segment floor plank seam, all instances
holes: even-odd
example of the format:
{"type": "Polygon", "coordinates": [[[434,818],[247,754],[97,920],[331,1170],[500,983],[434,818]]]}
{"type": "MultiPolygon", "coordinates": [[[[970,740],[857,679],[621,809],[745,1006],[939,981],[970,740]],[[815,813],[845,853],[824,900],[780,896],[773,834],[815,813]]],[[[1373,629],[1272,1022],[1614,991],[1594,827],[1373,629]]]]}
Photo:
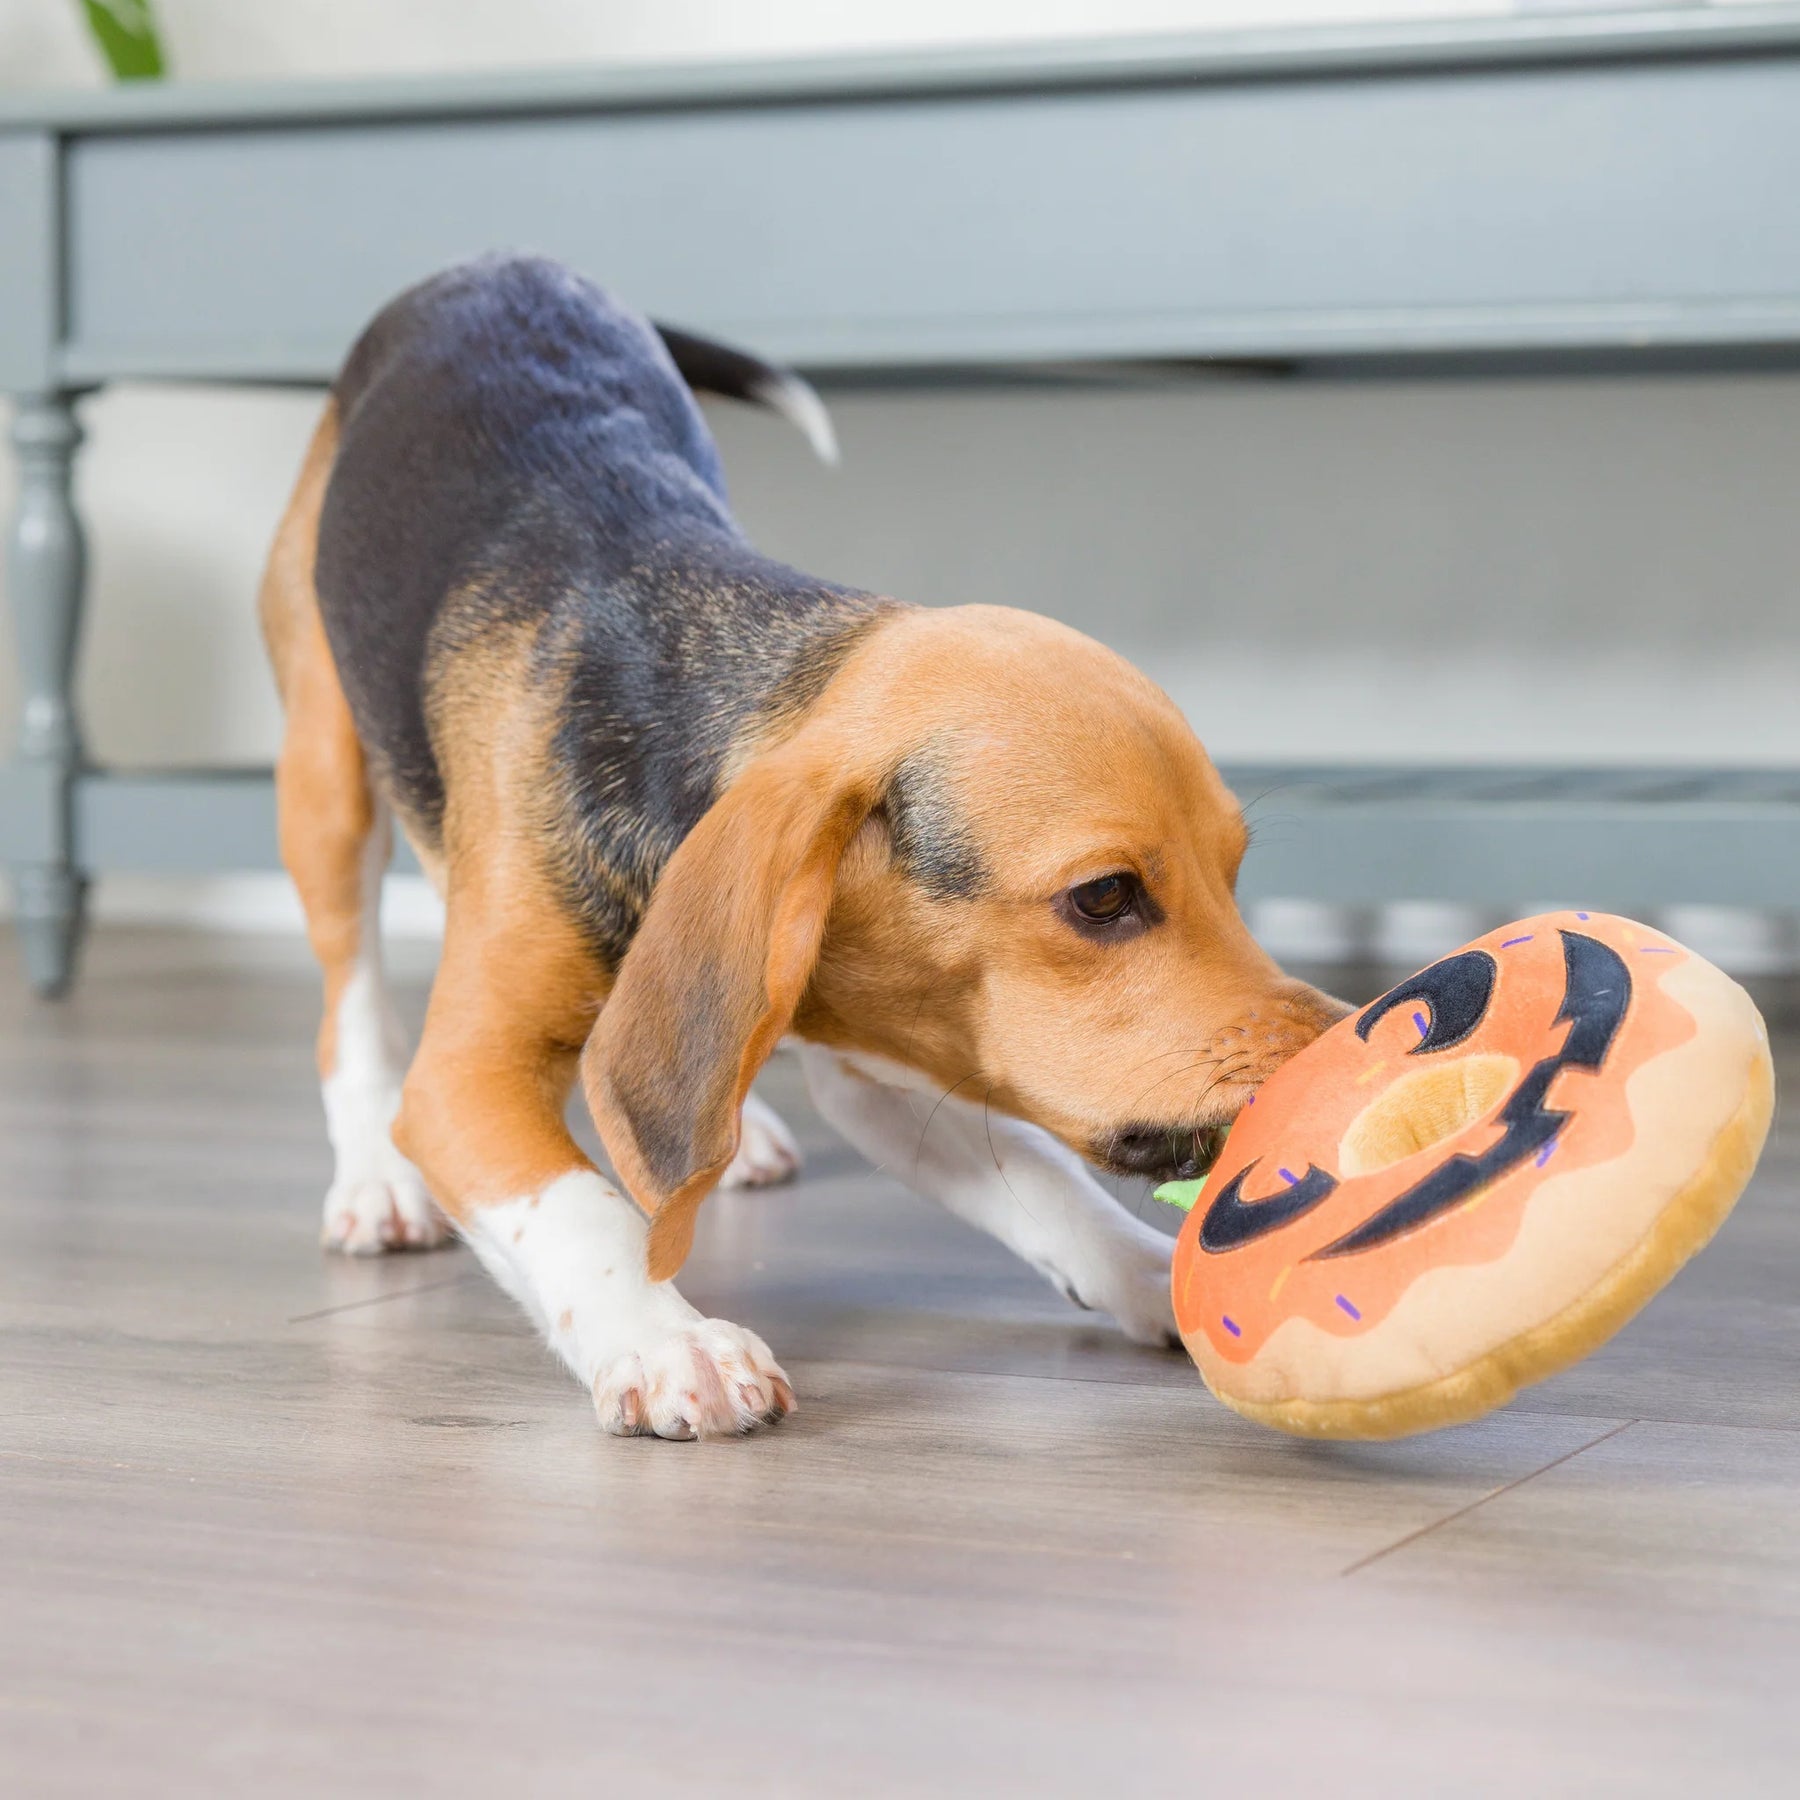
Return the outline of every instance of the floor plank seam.
{"type": "Polygon", "coordinates": [[[291,1316],[285,1322],[291,1325],[315,1321],[326,1317],[385,1304],[400,1299],[471,1283],[478,1278],[479,1271],[469,1270],[453,1277],[408,1287],[291,1316]]]}
{"type": "Polygon", "coordinates": [[[1359,1559],[1340,1571],[1340,1578],[1348,1578],[1401,1551],[1500,1498],[1519,1489],[1551,1471],[1568,1463],[1629,1429],[1641,1421],[1628,1418],[1601,1434],[1430,1523],[1359,1559]]]}
{"type": "MultiPolygon", "coordinates": [[[[1737,1432],[1756,1434],[1800,1434],[1800,1425],[1775,1422],[1750,1422],[1655,1414],[1639,1414],[1626,1423],[1682,1429],[1737,1432]]],[[[1527,1417],[1536,1420],[1568,1422],[1605,1416],[1513,1407],[1507,1410],[1507,1416],[1527,1417]]]]}

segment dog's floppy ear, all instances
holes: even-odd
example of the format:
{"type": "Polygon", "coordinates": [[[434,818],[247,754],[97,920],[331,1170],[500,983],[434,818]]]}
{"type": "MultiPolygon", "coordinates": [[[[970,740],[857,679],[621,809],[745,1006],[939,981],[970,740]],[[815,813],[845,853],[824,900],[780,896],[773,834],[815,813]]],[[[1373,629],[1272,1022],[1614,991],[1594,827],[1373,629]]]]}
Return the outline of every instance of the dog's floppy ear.
{"type": "Polygon", "coordinates": [[[754,1076],[789,1025],[815,966],[843,852],[879,799],[878,777],[855,770],[841,743],[803,731],[797,739],[750,762],[680,845],[665,868],[584,1053],[582,1067],[587,1101],[616,1171],[639,1204],[652,1215],[649,1262],[652,1279],[664,1280],[679,1268],[691,1244],[696,1210],[737,1150],[742,1104],[754,1076]]]}

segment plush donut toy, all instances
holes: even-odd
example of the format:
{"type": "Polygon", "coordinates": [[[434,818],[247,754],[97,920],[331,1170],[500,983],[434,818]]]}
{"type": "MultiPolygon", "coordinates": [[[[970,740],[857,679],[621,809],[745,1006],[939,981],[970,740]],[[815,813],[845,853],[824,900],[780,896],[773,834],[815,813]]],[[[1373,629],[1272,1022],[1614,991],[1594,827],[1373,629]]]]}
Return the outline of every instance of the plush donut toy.
{"type": "Polygon", "coordinates": [[[1719,970],[1651,928],[1601,913],[1560,912],[1517,922],[1447,956],[1340,1023],[1277,1071],[1240,1115],[1207,1178],[1157,1190],[1189,1211],[1173,1256],[1173,1305],[1183,1339],[1214,1395],[1247,1417],[1298,1435],[1387,1439],[1475,1418],[1594,1349],[1630,1319],[1712,1235],[1748,1181],[1770,1125],[1774,1082],[1765,1026],[1747,993],[1719,970]]]}

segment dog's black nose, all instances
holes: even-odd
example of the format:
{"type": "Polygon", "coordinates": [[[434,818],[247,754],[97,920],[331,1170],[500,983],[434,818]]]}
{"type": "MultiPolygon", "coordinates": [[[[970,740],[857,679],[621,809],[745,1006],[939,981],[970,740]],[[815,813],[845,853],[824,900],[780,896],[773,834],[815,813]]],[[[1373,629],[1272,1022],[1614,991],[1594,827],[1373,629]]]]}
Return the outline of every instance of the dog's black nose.
{"type": "Polygon", "coordinates": [[[1100,1146],[1099,1161],[1116,1172],[1162,1180],[1190,1180],[1204,1173],[1214,1159],[1223,1133],[1211,1128],[1178,1125],[1133,1124],[1114,1133],[1100,1146]]]}

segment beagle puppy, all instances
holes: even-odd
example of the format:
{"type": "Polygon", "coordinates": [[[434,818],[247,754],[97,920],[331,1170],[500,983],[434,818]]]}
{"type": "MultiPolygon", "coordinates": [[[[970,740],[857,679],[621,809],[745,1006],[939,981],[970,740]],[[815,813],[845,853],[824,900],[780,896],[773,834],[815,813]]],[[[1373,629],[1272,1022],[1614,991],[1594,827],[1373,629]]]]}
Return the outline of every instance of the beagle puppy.
{"type": "Polygon", "coordinates": [[[761,1338],[691,1307],[673,1285],[709,1190],[791,1172],[794,1143],[750,1085],[780,1038],[795,1037],[820,1112],[872,1160],[1002,1240],[1078,1304],[1107,1311],[1136,1340],[1173,1341],[1166,1239],[1120,1208],[1084,1165],[1155,1177],[1195,1172],[1255,1086],[1343,1010],[1278,969],[1253,941],[1232,900],[1247,833],[1238,808],[1179,711],[1151,681],[1094,641],[1031,613],[988,606],[923,609],[826,583],[760,556],[735,524],[693,386],[772,403],[830,450],[824,410],[798,377],[647,322],[554,262],[506,255],[455,268],[401,295],[370,324],[339,375],[271,552],[260,609],[288,720],[278,768],[279,836],[325,980],[318,1058],[336,1173],[324,1205],[324,1244],[354,1254],[434,1246],[450,1220],[592,1395],[606,1430],[680,1438],[747,1431],[793,1408],[791,1384],[761,1338]],[[396,819],[445,899],[446,933],[420,1044],[408,1068],[383,990],[377,899],[396,819]],[[564,1125],[577,1077],[617,1178],[596,1169],[564,1125]]]}

